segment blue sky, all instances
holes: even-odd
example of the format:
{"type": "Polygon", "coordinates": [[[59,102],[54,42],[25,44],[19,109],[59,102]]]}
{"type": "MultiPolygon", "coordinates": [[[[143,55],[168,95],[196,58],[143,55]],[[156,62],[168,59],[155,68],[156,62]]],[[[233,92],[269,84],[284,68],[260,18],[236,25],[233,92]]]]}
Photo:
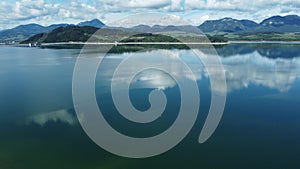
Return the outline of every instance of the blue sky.
{"type": "Polygon", "coordinates": [[[107,24],[129,15],[137,13],[156,12],[163,13],[182,18],[192,25],[199,25],[204,21],[210,19],[219,19],[225,17],[231,17],[239,19],[250,19],[260,23],[264,18],[275,15],[282,15],[295,14],[300,15],[300,0],[214,0],[77,0],[73,1],[51,0],[8,0],[0,2],[0,30],[14,27],[21,24],[36,23],[43,25],[49,25],[55,23],[76,23],[97,18],[107,24]]]}

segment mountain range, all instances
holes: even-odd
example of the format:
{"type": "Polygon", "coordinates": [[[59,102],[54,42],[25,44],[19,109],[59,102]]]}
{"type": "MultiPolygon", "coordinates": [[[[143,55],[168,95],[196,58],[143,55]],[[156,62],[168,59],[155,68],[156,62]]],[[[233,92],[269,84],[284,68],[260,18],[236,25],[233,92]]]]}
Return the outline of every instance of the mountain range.
{"type": "MultiPolygon", "coordinates": [[[[43,26],[36,24],[21,25],[14,28],[0,31],[0,42],[15,41],[19,42],[29,38],[35,35],[43,33],[49,33],[54,30],[60,27],[73,26],[80,26],[78,27],[88,26],[98,28],[103,28],[116,29],[126,31],[143,32],[143,33],[147,32],[152,33],[156,32],[179,31],[184,31],[194,33],[198,33],[202,31],[207,34],[221,34],[246,35],[251,35],[256,34],[257,36],[261,36],[258,34],[275,33],[281,34],[284,33],[300,33],[300,17],[296,15],[288,15],[286,16],[273,16],[264,20],[259,23],[249,20],[239,20],[232,18],[227,17],[222,19],[216,20],[210,20],[206,21],[197,27],[189,25],[181,26],[167,25],[169,26],[153,25],[155,26],[141,25],[135,26],[131,28],[117,27],[108,27],[98,19],[94,19],[89,21],[81,22],[76,25],[70,24],[56,24],[48,26],[43,26]]],[[[71,29],[79,31],[78,29],[71,29]]]]}
{"type": "MultiPolygon", "coordinates": [[[[74,24],[53,24],[49,26],[42,26],[37,24],[31,23],[33,24],[21,25],[11,29],[8,29],[0,31],[0,42],[15,41],[21,41],[26,39],[37,34],[44,33],[48,33],[52,31],[57,28],[61,27],[72,26],[72,25],[75,26],[74,24]]],[[[101,28],[101,27],[105,26],[101,21],[97,19],[94,19],[90,21],[81,22],[76,25],[79,26],[89,26],[97,28],[101,28]]]]}
{"type": "Polygon", "coordinates": [[[253,21],[249,20],[239,20],[231,18],[225,18],[217,20],[212,20],[206,21],[202,24],[198,26],[203,32],[207,33],[211,32],[220,33],[255,33],[272,32],[285,33],[296,32],[300,32],[300,17],[296,15],[289,15],[285,16],[273,16],[264,20],[260,23],[257,23],[253,21]]]}
{"type": "Polygon", "coordinates": [[[99,20],[98,19],[94,19],[92,20],[78,23],[77,26],[89,26],[97,28],[101,28],[105,26],[105,24],[99,20]]]}
{"type": "Polygon", "coordinates": [[[26,43],[41,42],[46,43],[61,42],[78,41],[83,42],[88,40],[98,29],[99,28],[88,26],[83,26],[67,25],[69,26],[59,27],[48,33],[41,33],[34,35],[26,40],[21,42],[22,43],[26,43]]]}

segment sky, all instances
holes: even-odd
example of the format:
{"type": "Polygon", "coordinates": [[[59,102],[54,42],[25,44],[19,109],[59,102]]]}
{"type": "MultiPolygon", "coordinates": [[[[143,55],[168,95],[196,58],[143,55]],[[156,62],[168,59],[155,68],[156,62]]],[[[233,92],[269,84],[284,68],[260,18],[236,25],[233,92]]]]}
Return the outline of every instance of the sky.
{"type": "Polygon", "coordinates": [[[45,26],[60,23],[67,23],[76,24],[80,22],[96,18],[109,25],[114,26],[112,23],[116,23],[119,19],[139,13],[163,13],[183,20],[192,25],[199,25],[206,20],[221,19],[219,18],[230,17],[238,19],[250,19],[259,22],[268,17],[275,15],[281,15],[283,16],[291,14],[300,15],[300,0],[76,0],[72,1],[62,0],[2,0],[0,3],[0,30],[12,28],[18,25],[33,23],[37,23],[45,26]]]}

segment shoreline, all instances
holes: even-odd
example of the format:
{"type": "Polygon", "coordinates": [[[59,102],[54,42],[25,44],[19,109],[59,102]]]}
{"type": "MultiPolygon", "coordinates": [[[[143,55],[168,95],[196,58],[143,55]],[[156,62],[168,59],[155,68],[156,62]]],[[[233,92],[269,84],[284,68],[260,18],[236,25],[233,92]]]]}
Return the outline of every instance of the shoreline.
{"type": "Polygon", "coordinates": [[[230,45],[231,44],[300,44],[300,41],[228,41],[230,45]]]}
{"type": "Polygon", "coordinates": [[[188,45],[227,45],[231,43],[227,42],[216,42],[212,43],[204,42],[203,43],[199,42],[185,42],[187,43],[179,42],[117,42],[119,43],[111,42],[57,42],[55,43],[42,43],[37,46],[30,46],[27,44],[8,44],[0,45],[0,46],[4,46],[21,47],[45,47],[50,46],[69,45],[112,45],[116,46],[123,45],[185,45],[183,44],[188,45]]]}
{"type": "MultiPolygon", "coordinates": [[[[212,43],[204,42],[185,42],[187,43],[179,42],[116,42],[118,43],[112,42],[64,42],[46,43],[42,43],[38,46],[30,46],[32,47],[36,47],[62,45],[116,45],[114,46],[123,45],[178,45],[182,44],[191,45],[220,45],[239,44],[299,44],[300,46],[300,41],[229,41],[227,42],[210,42],[212,43]]],[[[0,46],[22,47],[29,47],[29,45],[27,44],[0,44],[0,46]]]]}
{"type": "Polygon", "coordinates": [[[40,44],[43,46],[60,45],[116,45],[114,46],[123,45],[180,45],[184,44],[189,45],[207,45],[211,44],[220,45],[225,45],[230,43],[228,42],[217,42],[213,43],[205,42],[201,43],[203,42],[167,42],[116,42],[118,43],[114,42],[59,42],[55,43],[44,43],[40,44]]]}

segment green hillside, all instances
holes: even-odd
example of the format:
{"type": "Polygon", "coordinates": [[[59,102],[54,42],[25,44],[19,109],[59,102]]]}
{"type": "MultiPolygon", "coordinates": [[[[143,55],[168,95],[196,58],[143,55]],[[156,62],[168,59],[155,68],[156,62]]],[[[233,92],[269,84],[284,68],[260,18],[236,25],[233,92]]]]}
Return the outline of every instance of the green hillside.
{"type": "Polygon", "coordinates": [[[77,42],[84,42],[88,40],[91,36],[93,34],[98,30],[98,28],[87,26],[79,27],[81,26],[68,26],[64,27],[60,27],[56,29],[55,29],[49,33],[43,33],[35,35],[26,40],[20,43],[33,43],[37,42],[44,43],[66,42],[72,41],[77,42]]]}

